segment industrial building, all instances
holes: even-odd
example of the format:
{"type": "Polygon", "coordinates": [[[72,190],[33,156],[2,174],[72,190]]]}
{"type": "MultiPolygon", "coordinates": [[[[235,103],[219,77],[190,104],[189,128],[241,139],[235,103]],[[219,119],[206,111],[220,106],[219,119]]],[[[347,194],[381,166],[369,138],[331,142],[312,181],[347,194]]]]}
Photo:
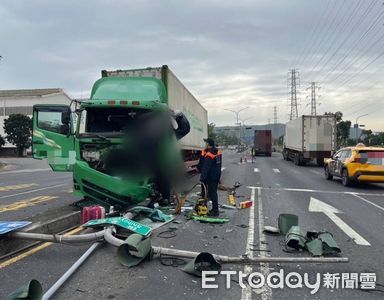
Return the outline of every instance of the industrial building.
{"type": "MultiPolygon", "coordinates": [[[[33,111],[33,105],[38,104],[64,104],[69,105],[71,101],[71,97],[60,88],[50,88],[46,89],[33,89],[11,90],[0,90],[0,134],[3,138],[7,138],[4,132],[4,119],[6,119],[13,114],[23,114],[32,117],[33,111]]],[[[6,144],[1,148],[0,153],[2,155],[14,155],[15,146],[6,141],[6,144]]]]}

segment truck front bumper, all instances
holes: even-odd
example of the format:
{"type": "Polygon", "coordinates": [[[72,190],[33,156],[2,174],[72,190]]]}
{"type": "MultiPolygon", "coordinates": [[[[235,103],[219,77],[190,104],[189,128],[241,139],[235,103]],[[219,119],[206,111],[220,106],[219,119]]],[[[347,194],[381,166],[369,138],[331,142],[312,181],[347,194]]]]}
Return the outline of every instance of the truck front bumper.
{"type": "Polygon", "coordinates": [[[152,192],[152,186],[148,182],[148,178],[144,179],[123,179],[111,176],[90,168],[86,162],[77,161],[74,166],[73,172],[74,188],[75,194],[79,194],[106,205],[119,205],[126,207],[138,204],[148,198],[152,192]]]}

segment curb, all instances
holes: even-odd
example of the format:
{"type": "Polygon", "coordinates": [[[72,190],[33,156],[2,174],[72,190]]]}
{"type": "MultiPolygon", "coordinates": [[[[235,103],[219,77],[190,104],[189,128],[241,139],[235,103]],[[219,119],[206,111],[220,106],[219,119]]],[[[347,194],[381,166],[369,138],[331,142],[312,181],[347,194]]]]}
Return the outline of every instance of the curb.
{"type": "MultiPolygon", "coordinates": [[[[75,211],[62,216],[57,217],[53,219],[40,222],[33,223],[20,231],[24,232],[36,233],[49,234],[58,233],[75,226],[80,225],[81,217],[80,211],[75,211]]],[[[0,237],[0,258],[12,254],[36,244],[35,241],[7,239],[7,235],[4,235],[4,237],[0,237]]]]}

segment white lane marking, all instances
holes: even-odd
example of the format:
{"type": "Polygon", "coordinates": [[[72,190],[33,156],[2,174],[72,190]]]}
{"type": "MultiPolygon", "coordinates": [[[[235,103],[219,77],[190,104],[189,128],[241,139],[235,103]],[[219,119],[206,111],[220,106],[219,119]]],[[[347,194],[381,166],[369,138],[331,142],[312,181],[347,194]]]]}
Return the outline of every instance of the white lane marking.
{"type": "MultiPolygon", "coordinates": [[[[251,200],[253,203],[253,205],[249,211],[249,218],[248,231],[246,249],[246,255],[248,255],[251,259],[254,255],[253,254],[252,247],[254,243],[254,222],[255,216],[254,218],[255,212],[255,188],[251,188],[251,200]]],[[[250,286],[246,284],[246,287],[242,289],[241,295],[241,299],[244,300],[248,300],[252,299],[252,290],[250,286]]],[[[251,274],[252,272],[252,265],[245,265],[244,268],[243,272],[246,274],[251,274]]]]}
{"type": "Polygon", "coordinates": [[[221,171],[223,171],[227,168],[225,167],[223,167],[222,166],[221,171]]]}
{"type": "Polygon", "coordinates": [[[278,173],[280,173],[280,170],[278,169],[273,169],[273,172],[278,173]]]}
{"type": "Polygon", "coordinates": [[[352,192],[347,192],[347,193],[352,195],[362,200],[363,201],[372,205],[379,209],[384,211],[384,207],[382,207],[364,198],[360,196],[359,195],[359,194],[352,192]]]}
{"type": "Polygon", "coordinates": [[[254,168],[254,172],[257,173],[259,172],[259,169],[258,168],[254,168]]]}
{"type": "Polygon", "coordinates": [[[0,172],[0,175],[6,174],[10,174],[25,173],[30,173],[44,171],[48,171],[52,170],[51,168],[48,168],[44,169],[26,169],[20,170],[8,171],[0,172]]]}
{"type": "Polygon", "coordinates": [[[303,192],[318,193],[336,194],[351,195],[369,196],[384,197],[384,193],[376,193],[378,194],[370,193],[362,193],[335,191],[314,190],[310,189],[306,189],[288,188],[278,188],[255,186],[250,186],[247,188],[259,188],[263,190],[283,191],[303,192]]]}
{"type": "Polygon", "coordinates": [[[330,205],[315,198],[311,197],[308,210],[311,212],[322,212],[328,217],[347,235],[354,240],[355,243],[359,245],[370,246],[370,243],[366,240],[352,228],[335,214],[339,213],[343,213],[341,211],[330,205]]]}
{"type": "Polygon", "coordinates": [[[59,184],[57,185],[51,186],[38,189],[28,191],[10,195],[1,196],[0,199],[12,197],[26,194],[40,191],[54,188],[67,185],[69,184],[59,184]]]}
{"type": "Polygon", "coordinates": [[[290,191],[305,192],[314,192],[314,190],[308,189],[304,189],[288,188],[283,188],[283,190],[290,191]]]}
{"type": "MultiPolygon", "coordinates": [[[[258,193],[257,194],[258,202],[259,234],[259,246],[260,250],[262,250],[260,253],[260,257],[266,257],[267,255],[267,246],[265,234],[263,233],[264,227],[264,221],[263,210],[261,194],[261,189],[259,188],[257,189],[258,193]]],[[[263,285],[265,286],[261,289],[262,291],[261,297],[263,300],[272,299],[272,292],[271,288],[267,285],[263,285]]],[[[261,263],[260,266],[260,270],[266,279],[270,273],[269,268],[269,264],[267,263],[261,263]]]]}

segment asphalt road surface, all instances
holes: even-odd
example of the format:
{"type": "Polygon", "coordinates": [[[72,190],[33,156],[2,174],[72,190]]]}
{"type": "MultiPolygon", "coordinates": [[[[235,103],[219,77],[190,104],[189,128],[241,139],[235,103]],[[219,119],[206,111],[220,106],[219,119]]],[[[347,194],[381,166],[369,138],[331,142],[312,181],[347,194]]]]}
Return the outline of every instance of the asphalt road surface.
{"type": "MultiPolygon", "coordinates": [[[[116,249],[109,245],[103,245],[92,255],[55,295],[55,299],[237,299],[363,299],[383,299],[384,292],[359,290],[366,273],[374,273],[377,289],[384,290],[384,257],[382,253],[384,246],[384,186],[376,184],[359,185],[353,188],[345,188],[338,180],[326,181],[321,168],[314,166],[299,167],[282,159],[280,154],[274,153],[272,157],[257,157],[255,162],[238,163],[242,154],[225,151],[222,180],[224,185],[231,186],[238,180],[242,185],[237,191],[236,201],[251,200],[255,203],[252,208],[237,210],[222,209],[221,214],[230,218],[230,222],[222,225],[213,225],[187,220],[182,216],[178,217],[182,224],[170,223],[153,234],[152,245],[185,250],[235,256],[247,253],[252,256],[271,256],[308,257],[308,252],[284,251],[284,236],[269,236],[262,233],[263,225],[277,226],[277,219],[280,213],[292,213],[298,215],[300,227],[305,231],[328,231],[332,233],[342,252],[340,256],[349,258],[349,263],[329,264],[269,263],[250,266],[236,265],[223,265],[223,270],[259,272],[266,277],[273,272],[296,273],[303,277],[306,272],[312,284],[319,275],[321,280],[319,290],[312,294],[313,288],[297,287],[297,276],[292,276],[289,282],[293,289],[284,281],[284,288],[271,288],[266,285],[260,288],[253,288],[247,285],[242,289],[236,276],[232,277],[230,289],[225,288],[226,278],[222,275],[216,276],[217,289],[202,289],[202,279],[185,273],[178,267],[164,266],[159,259],[147,261],[134,268],[127,268],[120,265],[116,258],[116,249]],[[158,232],[177,226],[176,237],[166,239],[159,237],[158,232]],[[333,277],[333,282],[325,279],[333,277]]],[[[41,282],[45,291],[83,254],[90,245],[75,247],[64,245],[46,245],[40,249],[33,249],[24,256],[0,262],[0,299],[28,280],[34,278],[41,282]]],[[[11,211],[0,212],[1,219],[16,219],[25,217],[49,205],[68,204],[75,199],[67,192],[70,187],[70,175],[53,173],[48,170],[28,173],[0,173],[2,186],[25,184],[38,184],[20,190],[0,191],[0,197],[11,195],[26,191],[27,194],[0,198],[2,207],[30,197],[45,196],[58,197],[47,201],[45,206],[40,203],[11,211]],[[40,191],[30,192],[39,188],[48,188],[40,191]]],[[[219,191],[220,203],[227,203],[227,192],[219,191]]],[[[33,164],[28,169],[43,168],[33,164]]],[[[190,182],[199,180],[195,176],[190,182]]]]}

